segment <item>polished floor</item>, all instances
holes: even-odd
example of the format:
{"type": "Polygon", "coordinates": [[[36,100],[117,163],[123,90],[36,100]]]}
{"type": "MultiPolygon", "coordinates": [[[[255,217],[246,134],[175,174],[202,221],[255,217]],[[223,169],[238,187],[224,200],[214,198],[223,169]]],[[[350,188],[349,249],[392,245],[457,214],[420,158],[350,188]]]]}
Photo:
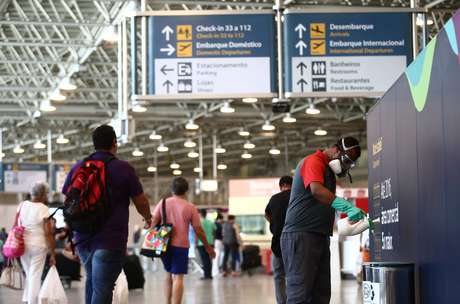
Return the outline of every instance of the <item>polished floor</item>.
{"type": "MultiPolygon", "coordinates": [[[[257,274],[250,277],[247,275],[235,278],[230,277],[226,278],[219,277],[211,281],[200,281],[198,272],[187,276],[183,304],[231,304],[244,303],[271,304],[275,303],[274,290],[272,282],[272,277],[264,274],[257,274]]],[[[134,290],[129,293],[129,304],[152,303],[164,303],[162,299],[162,285],[163,271],[146,273],[146,282],[144,290],[134,290]]],[[[354,281],[344,281],[340,282],[332,282],[332,295],[331,304],[357,304],[362,303],[360,288],[354,281]]],[[[0,287],[0,303],[10,304],[21,303],[21,291],[16,291],[0,287]]],[[[71,288],[66,290],[70,304],[74,304],[83,303],[83,284],[79,282],[74,282],[71,288]]]]}

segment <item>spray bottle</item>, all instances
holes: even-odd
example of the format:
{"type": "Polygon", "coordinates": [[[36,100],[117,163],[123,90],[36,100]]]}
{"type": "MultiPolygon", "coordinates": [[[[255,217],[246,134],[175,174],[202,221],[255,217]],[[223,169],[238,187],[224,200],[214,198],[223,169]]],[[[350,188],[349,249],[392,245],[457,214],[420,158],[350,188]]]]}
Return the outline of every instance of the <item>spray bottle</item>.
{"type": "Polygon", "coordinates": [[[365,216],[364,218],[360,220],[355,223],[350,222],[348,218],[348,217],[341,219],[337,222],[338,230],[339,235],[344,236],[351,236],[359,234],[366,230],[366,229],[371,228],[371,231],[375,223],[379,223],[380,222],[380,218],[375,218],[377,219],[372,220],[365,216]]]}

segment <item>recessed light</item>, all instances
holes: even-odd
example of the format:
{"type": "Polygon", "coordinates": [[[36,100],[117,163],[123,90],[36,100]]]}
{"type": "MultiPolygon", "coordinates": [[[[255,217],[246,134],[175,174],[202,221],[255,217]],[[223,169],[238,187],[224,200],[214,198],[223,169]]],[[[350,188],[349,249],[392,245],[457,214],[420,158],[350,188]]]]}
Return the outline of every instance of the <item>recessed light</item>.
{"type": "Polygon", "coordinates": [[[288,113],[287,113],[283,119],[283,122],[286,123],[294,123],[296,122],[296,118],[290,115],[292,114],[288,113]]]}
{"type": "Polygon", "coordinates": [[[178,176],[176,175],[182,175],[182,171],[177,169],[175,170],[173,170],[172,174],[173,172],[173,176],[174,175],[178,176]]]}
{"type": "Polygon", "coordinates": [[[196,146],[197,144],[193,141],[189,139],[187,139],[184,143],[184,147],[191,148],[197,147],[196,146]]]}
{"type": "Polygon", "coordinates": [[[67,138],[63,136],[65,135],[61,134],[60,134],[56,140],[56,143],[59,144],[65,144],[69,143],[70,140],[67,138]]]}
{"type": "Polygon", "coordinates": [[[162,139],[162,135],[157,133],[155,130],[153,130],[149,137],[149,139],[154,140],[160,140],[162,139]]]}
{"type": "Polygon", "coordinates": [[[262,126],[262,130],[267,131],[271,131],[275,130],[275,126],[270,123],[271,122],[267,120],[262,126]]]}
{"type": "Polygon", "coordinates": [[[218,164],[217,169],[220,170],[226,170],[227,169],[227,165],[222,163],[220,164],[218,164]]]}
{"type": "Polygon", "coordinates": [[[144,155],[144,151],[143,153],[139,148],[135,148],[135,149],[132,153],[133,156],[138,157],[142,157],[144,155]]]}
{"type": "Polygon", "coordinates": [[[316,129],[318,130],[315,130],[314,134],[318,136],[324,136],[328,134],[328,132],[327,131],[320,128],[316,129]]]}
{"type": "Polygon", "coordinates": [[[252,155],[246,151],[244,151],[244,153],[240,156],[244,159],[248,159],[252,158],[252,155]]]}
{"type": "Polygon", "coordinates": [[[199,125],[198,125],[193,121],[195,120],[189,120],[185,126],[186,129],[189,130],[195,130],[199,129],[199,125]]]}
{"type": "Polygon", "coordinates": [[[157,147],[157,151],[160,152],[165,152],[169,151],[169,148],[162,143],[157,147]]]}
{"type": "Polygon", "coordinates": [[[246,141],[243,146],[245,150],[246,149],[253,149],[255,148],[255,144],[251,143],[250,141],[246,141]]]}
{"type": "Polygon", "coordinates": [[[258,99],[256,98],[250,97],[246,97],[248,98],[244,98],[241,100],[245,103],[254,103],[258,101],[258,99]]]}
{"type": "Polygon", "coordinates": [[[180,165],[178,163],[174,162],[170,164],[170,168],[173,169],[179,169],[180,167],[180,165]]]}
{"type": "Polygon", "coordinates": [[[222,154],[226,152],[226,149],[224,148],[220,145],[219,144],[216,148],[215,152],[218,154],[222,154]]]}

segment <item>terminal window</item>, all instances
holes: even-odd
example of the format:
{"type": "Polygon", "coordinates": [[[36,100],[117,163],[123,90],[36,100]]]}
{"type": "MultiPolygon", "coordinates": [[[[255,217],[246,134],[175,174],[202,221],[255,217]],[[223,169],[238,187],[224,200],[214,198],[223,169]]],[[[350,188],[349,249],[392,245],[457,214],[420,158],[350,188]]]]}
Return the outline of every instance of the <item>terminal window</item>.
{"type": "Polygon", "coordinates": [[[240,216],[236,216],[236,221],[240,228],[241,233],[253,235],[262,235],[266,234],[266,221],[263,215],[238,215],[240,216]]]}

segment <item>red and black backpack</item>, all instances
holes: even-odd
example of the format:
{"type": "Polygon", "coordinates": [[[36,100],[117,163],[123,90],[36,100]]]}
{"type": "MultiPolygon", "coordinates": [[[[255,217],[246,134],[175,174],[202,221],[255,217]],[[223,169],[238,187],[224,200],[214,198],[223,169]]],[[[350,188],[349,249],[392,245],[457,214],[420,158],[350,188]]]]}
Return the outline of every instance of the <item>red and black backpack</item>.
{"type": "Polygon", "coordinates": [[[66,193],[66,199],[64,203],[63,212],[64,218],[71,231],[88,234],[95,234],[99,230],[106,220],[110,209],[110,189],[108,179],[108,172],[107,165],[116,157],[110,156],[102,160],[98,160],[92,159],[92,155],[83,160],[79,167],[75,171],[72,176],[71,182],[66,193]]]}

